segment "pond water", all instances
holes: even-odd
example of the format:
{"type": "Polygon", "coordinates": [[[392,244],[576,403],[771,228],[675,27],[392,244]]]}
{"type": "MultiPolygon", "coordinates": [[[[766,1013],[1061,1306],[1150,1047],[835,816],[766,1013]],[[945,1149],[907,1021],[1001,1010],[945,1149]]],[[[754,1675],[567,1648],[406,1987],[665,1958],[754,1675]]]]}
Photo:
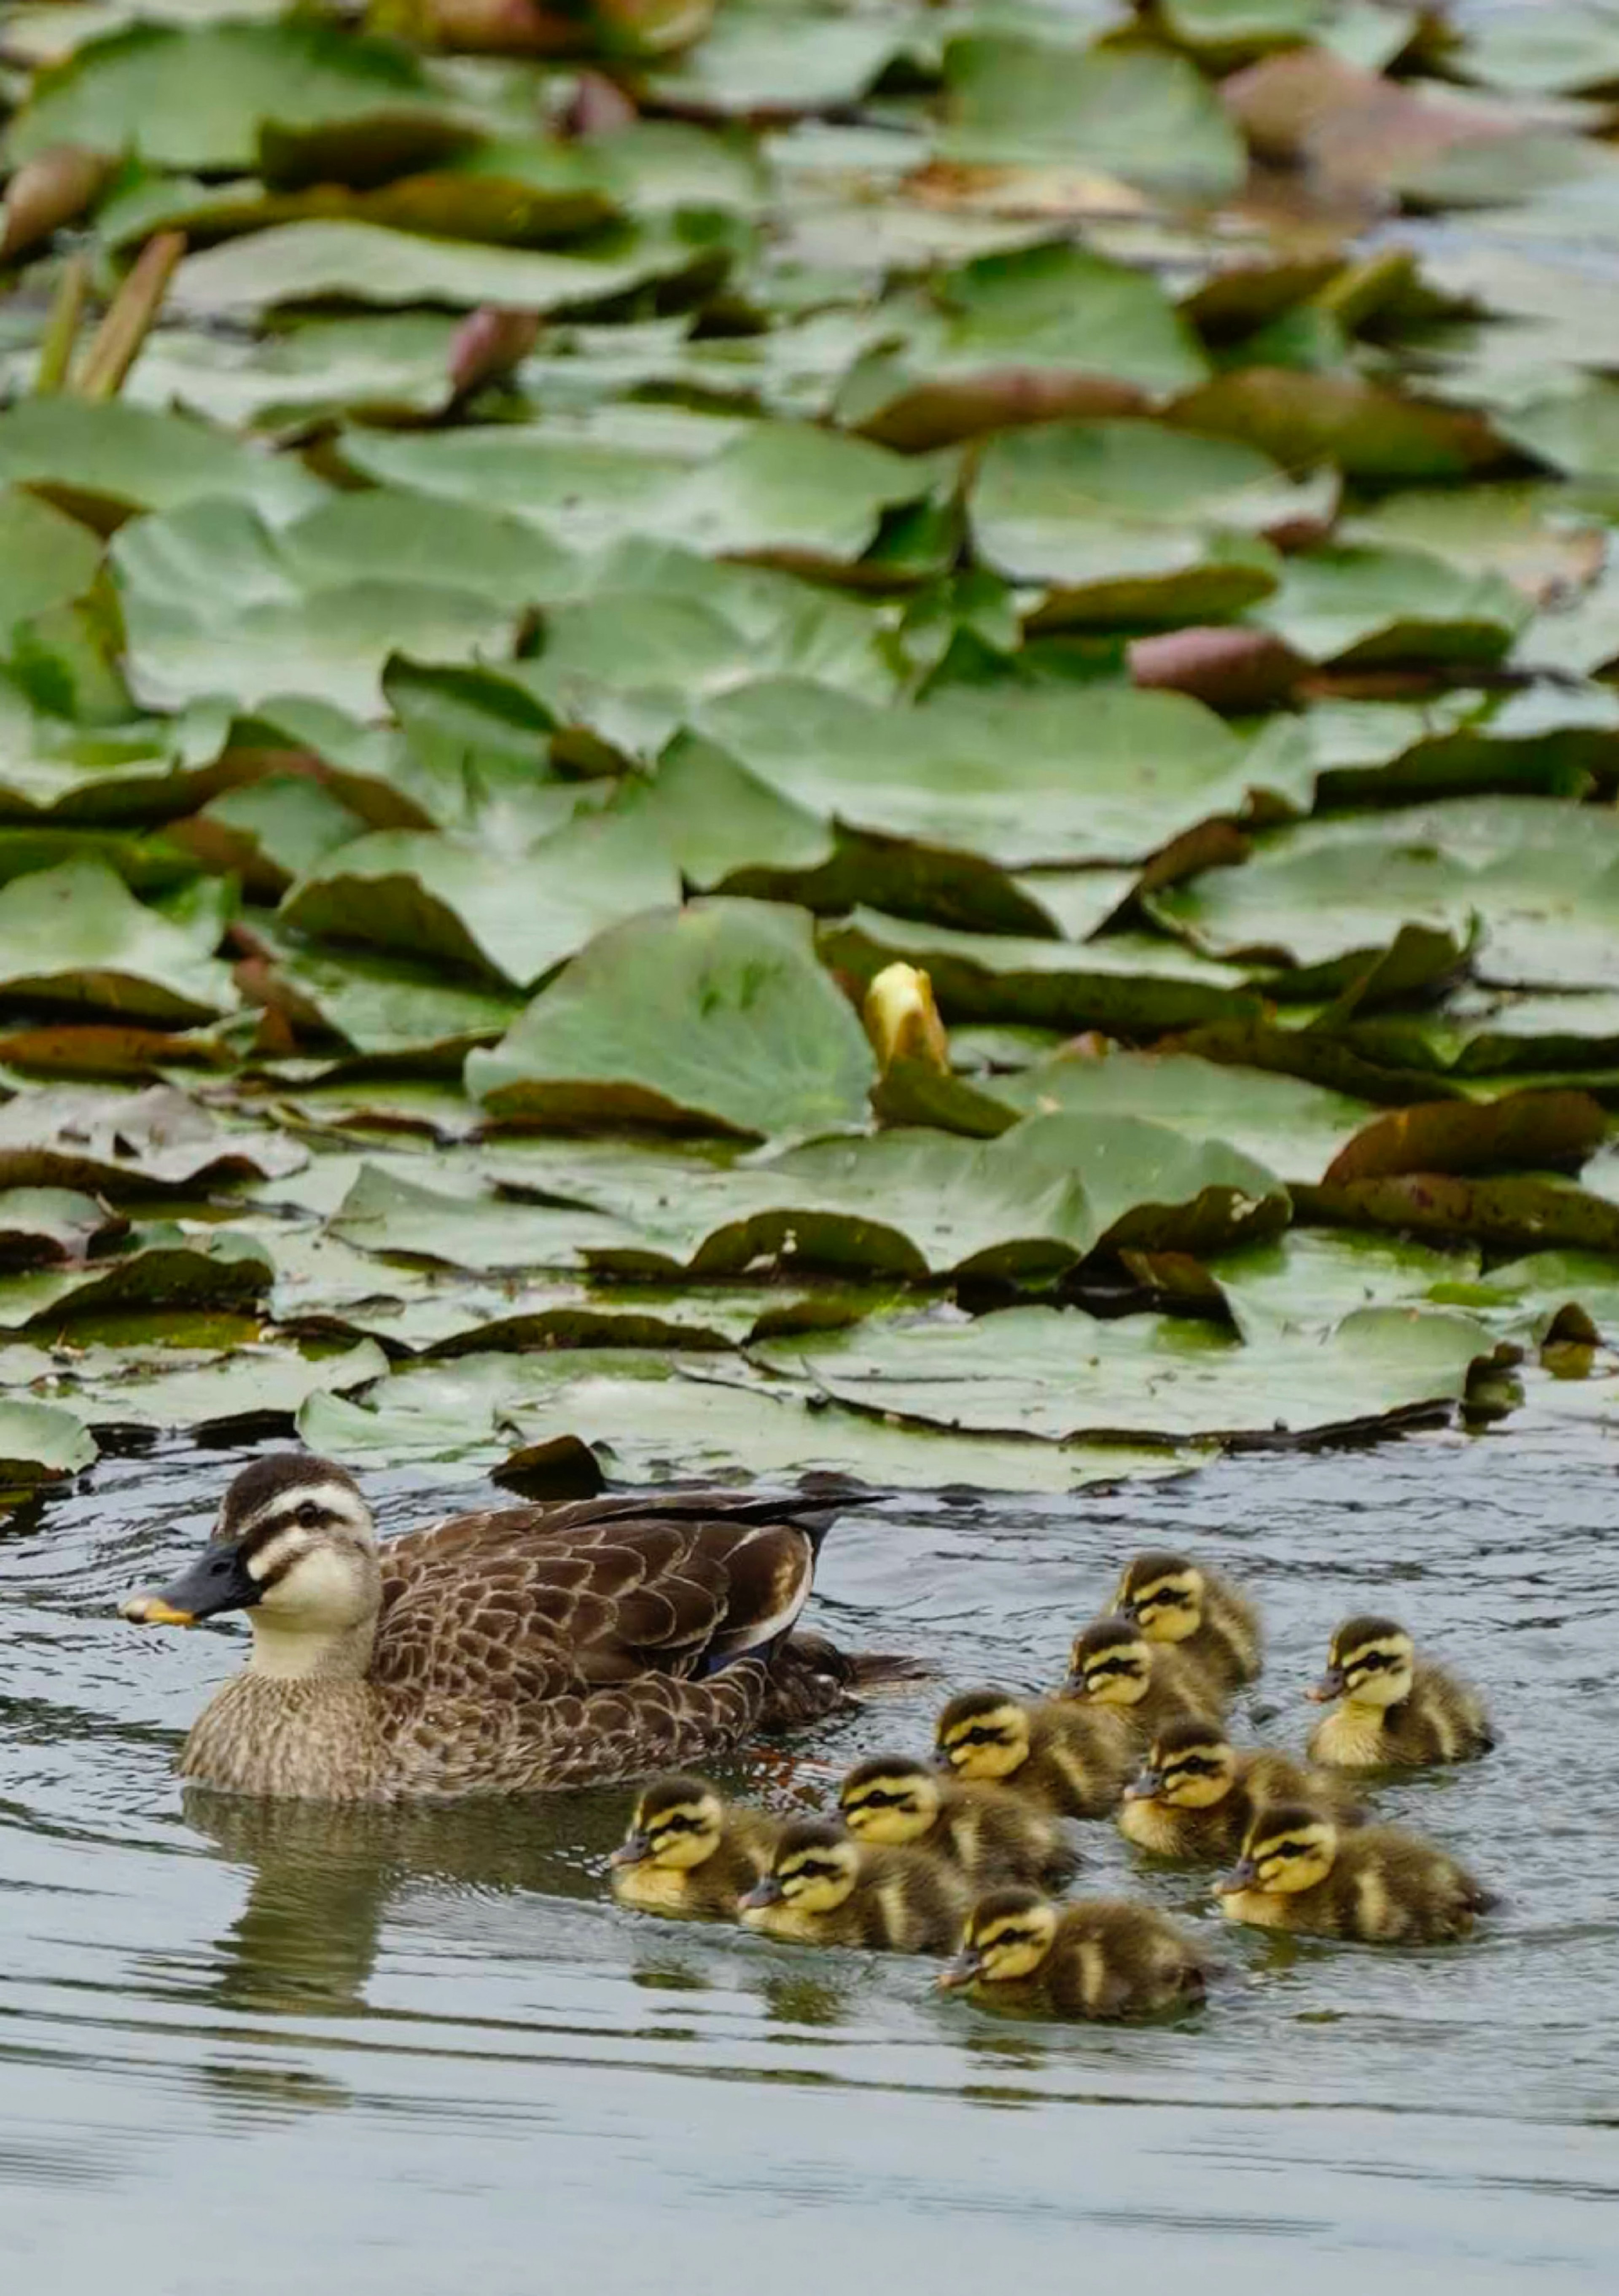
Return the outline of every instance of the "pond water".
{"type": "MultiPolygon", "coordinates": [[[[1432,1436],[1361,1453],[1234,1459],[1185,1480],[1059,1504],[889,1502],[845,1515],[825,1551],[818,1620],[844,1640],[925,1652],[949,1681],[1048,1679],[1131,1546],[1191,1542],[1254,1584],[1271,1625],[1273,1732],[1297,1739],[1331,1624],[1353,1607],[1392,1607],[1489,1690],[1505,1742],[1484,1764],[1387,1791],[1383,1806],[1459,1847],[1510,1901],[1470,1947],[1415,1955],[1287,1944],[1210,1920],[1195,1876],[1163,1872],[1136,1883],[1202,1923],[1229,1968],[1205,2015],[1148,2031],[1012,2023],[933,1994],[929,1964],[790,1950],[727,1931],[653,1923],[612,1905],[601,1873],[627,1807],[623,1792],[443,1812],[337,1814],[183,1800],[170,1766],[186,1722],[237,1658],[239,1630],[141,1636],[117,1620],[116,1596],[186,1553],[242,1453],[178,1448],[103,1462],[86,1483],[0,1528],[0,2278],[30,2295],[249,2296],[292,2285],[349,2296],[645,2290],[661,2278],[722,2291],[868,2289],[885,2273],[934,2289],[1097,2287],[1100,2273],[1196,2274],[1203,2296],[1280,2284],[1337,2290],[1611,2290],[1619,2263],[1619,1915],[1615,1889],[1615,1478],[1610,1449],[1516,1426],[1480,1437],[1432,1436]]],[[[781,1798],[823,1793],[844,1763],[883,1742],[923,1744],[939,1684],[746,1765],[752,1785],[781,1798]]],[[[370,1480],[384,1529],[488,1492],[398,1475],[370,1480]]],[[[1129,1863],[1109,1828],[1082,1828],[1089,1886],[1115,1886],[1129,1863]]]]}

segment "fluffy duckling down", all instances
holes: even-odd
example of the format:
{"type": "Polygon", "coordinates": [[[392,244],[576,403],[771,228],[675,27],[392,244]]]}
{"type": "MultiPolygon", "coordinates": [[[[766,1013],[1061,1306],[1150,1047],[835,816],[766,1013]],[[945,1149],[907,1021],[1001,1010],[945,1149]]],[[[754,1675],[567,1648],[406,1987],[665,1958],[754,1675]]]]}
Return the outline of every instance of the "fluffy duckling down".
{"type": "Polygon", "coordinates": [[[1155,1552],[1136,1555],[1124,1568],[1115,1597],[1114,1611],[1133,1622],[1155,1644],[1177,1647],[1227,1693],[1258,1677],[1263,1663],[1263,1633],[1256,1607],[1221,1575],[1179,1554],[1155,1552]]]}
{"type": "Polygon", "coordinates": [[[1166,1726],[1156,1734],[1141,1773],[1127,1786],[1118,1821],[1122,1831],[1136,1847],[1161,1856],[1188,1859],[1228,1857],[1239,1850],[1256,1811],[1277,1801],[1309,1801],[1345,1827],[1364,1824],[1368,1812],[1340,1778],[1309,1767],[1272,1749],[1233,1747],[1220,1726],[1189,1718],[1166,1726]]]}
{"type": "Polygon", "coordinates": [[[1310,1804],[1282,1804],[1258,1812],[1249,1830],[1237,1866],[1213,1885],[1226,1918],[1270,1928],[1379,1944],[1422,1944],[1462,1939],[1470,1933],[1477,1917],[1497,1902],[1493,1895],[1449,1852],[1400,1827],[1375,1825],[1343,1835],[1331,1818],[1310,1804]]]}
{"type": "Polygon", "coordinates": [[[995,1785],[966,1784],[910,1757],[875,1756],[850,1771],[840,1789],[840,1806],[845,1824],[863,1842],[923,1849],[942,1859],[976,1886],[987,1888],[998,1882],[1026,1882],[1057,1890],[1067,1886],[1080,1861],[1054,1816],[995,1785]]]}
{"type": "Polygon", "coordinates": [[[1122,1899],[1080,1900],[1061,1908],[1027,1888],[1007,1888],[979,1899],[967,1923],[960,1952],[938,1981],[944,1989],[969,1988],[979,1999],[1026,2014],[1094,2019],[1143,2017],[1201,2003],[1205,1991],[1206,1966],[1194,1944],[1172,1920],[1151,1906],[1122,1899]]]}
{"type": "Polygon", "coordinates": [[[1073,1640],[1069,1674],[1059,1695],[1116,1712],[1126,1723],[1137,1749],[1144,1751],[1158,1730],[1171,1722],[1191,1717],[1213,1721],[1223,1714],[1225,1696],[1201,1667],[1173,1646],[1149,1641],[1140,1628],[1126,1618],[1110,1617],[1096,1620],[1073,1640]]]}
{"type": "Polygon", "coordinates": [[[1311,1759],[1326,1767],[1359,1770],[1419,1767],[1472,1759],[1490,1751],[1497,1742],[1483,1701],[1475,1691],[1438,1666],[1418,1657],[1412,1637],[1396,1620],[1365,1614],[1344,1622],[1332,1637],[1326,1676],[1305,1694],[1317,1703],[1338,1701],[1313,1730],[1308,1743],[1311,1759]]]}
{"type": "Polygon", "coordinates": [[[869,1846],[853,1838],[833,1820],[808,1817],[787,1824],[778,1840],[769,1872],[741,1899],[741,1917],[747,1926],[777,1939],[808,1944],[851,1946],[904,1953],[942,1956],[954,1949],[971,1900],[967,1885],[956,1870],[919,1849],[869,1846]]]}
{"type": "Polygon", "coordinates": [[[964,1782],[999,1785],[1051,1813],[1083,1818],[1106,1817],[1113,1812],[1135,1764],[1134,1735],[1122,1715],[1107,1707],[1023,1699],[997,1687],[960,1693],[946,1705],[936,1723],[936,1752],[941,1765],[964,1782]]]}
{"type": "Polygon", "coordinates": [[[727,1802],[709,1781],[694,1774],[667,1773],[650,1780],[637,1800],[629,1834],[609,1860],[612,1892],[621,1903],[643,1911],[688,1917],[735,1918],[741,1898],[768,1869],[781,1824],[756,1809],[727,1802]]]}

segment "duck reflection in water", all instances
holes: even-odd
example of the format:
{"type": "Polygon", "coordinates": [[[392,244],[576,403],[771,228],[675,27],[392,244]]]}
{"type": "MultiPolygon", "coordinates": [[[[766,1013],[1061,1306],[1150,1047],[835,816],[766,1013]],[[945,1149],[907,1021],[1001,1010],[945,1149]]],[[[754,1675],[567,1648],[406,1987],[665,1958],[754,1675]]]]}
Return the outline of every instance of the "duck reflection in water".
{"type": "Polygon", "coordinates": [[[247,1897],[201,1980],[204,1993],[222,2008],[263,2015],[363,2013],[389,1906],[409,1886],[438,1882],[473,1891],[595,1900],[601,1893],[596,1874],[622,1828],[622,1796],[604,1793],[517,1800],[495,1805],[377,1805],[280,1801],[191,1789],[183,1798],[185,1821],[248,1874],[247,1897]]]}

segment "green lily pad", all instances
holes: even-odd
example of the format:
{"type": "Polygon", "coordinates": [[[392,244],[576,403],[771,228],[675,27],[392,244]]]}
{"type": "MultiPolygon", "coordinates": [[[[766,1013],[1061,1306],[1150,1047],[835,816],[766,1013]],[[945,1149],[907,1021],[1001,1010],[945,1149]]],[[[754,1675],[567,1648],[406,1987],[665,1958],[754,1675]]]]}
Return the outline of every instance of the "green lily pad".
{"type": "Polygon", "coordinates": [[[286,692],[316,699],[362,717],[377,716],[382,708],[382,673],[391,654],[401,650],[446,663],[512,651],[521,593],[497,608],[484,590],[400,578],[400,524],[420,530],[432,509],[424,502],[404,506],[405,519],[383,521],[366,570],[340,562],[315,583],[243,504],[204,499],[167,514],[132,521],[117,537],[111,554],[126,627],[128,671],[136,697],[151,708],[171,709],[213,696],[249,709],[286,692]]]}
{"type": "Polygon", "coordinates": [[[446,407],[450,397],[449,362],[459,316],[447,312],[405,311],[303,319],[264,338],[222,336],[201,327],[162,324],[148,336],[124,388],[123,399],[157,409],[177,407],[220,422],[273,431],[288,425],[345,415],[362,421],[427,416],[446,407]]]}
{"type": "Polygon", "coordinates": [[[855,1013],[815,960],[810,920],[802,912],[751,901],[709,900],[632,921],[599,938],[538,996],[497,1048],[468,1058],[467,1089],[494,1114],[534,1116],[563,1122],[603,1115],[766,1136],[863,1123],[875,1065],[855,1013]]]}
{"type": "Polygon", "coordinates": [[[291,126],[337,124],[382,111],[409,111],[427,103],[430,86],[418,59],[392,43],[355,37],[322,20],[292,18],[276,22],[138,23],[79,46],[65,63],[39,74],[24,111],[7,133],[9,155],[20,160],[59,143],[80,144],[117,155],[133,145],[150,160],[173,168],[251,168],[258,162],[259,123],[267,119],[291,126]]]}
{"type": "Polygon", "coordinates": [[[262,993],[301,1029],[329,1032],[358,1054],[390,1061],[407,1054],[417,1064],[458,1067],[473,1044],[494,1041],[522,1011],[522,997],[482,982],[457,980],[427,961],[355,947],[326,948],[255,922],[255,933],[271,950],[274,970],[262,993]]]}
{"type": "Polygon", "coordinates": [[[278,307],[341,300],[374,306],[427,306],[468,310],[487,304],[550,311],[607,302],[639,287],[691,272],[709,258],[673,234],[626,231],[601,251],[588,255],[442,241],[365,221],[315,220],[292,222],[238,236],[185,258],[174,276],[169,306],[181,317],[215,321],[243,319],[278,307]]]}
{"type": "Polygon", "coordinates": [[[798,803],[867,833],[966,850],[1015,869],[1040,864],[1138,862],[1210,817],[1288,811],[1278,792],[1256,788],[1248,773],[1248,747],[1204,705],[1179,695],[1105,688],[944,687],[908,710],[881,708],[808,680],[764,678],[710,701],[700,712],[703,729],[768,785],[798,803]]]}
{"type": "Polygon", "coordinates": [[[822,930],[819,945],[827,960],[864,988],[883,968],[899,958],[927,970],[946,1020],[1031,1024],[1072,1031],[1092,1029],[1127,1037],[1155,1037],[1166,1031],[1259,1013],[1259,1002],[1243,972],[1146,936],[1116,934],[1081,945],[1007,935],[964,932],[860,909],[822,930]]]}
{"type": "Polygon", "coordinates": [[[1330,480],[1291,482],[1264,456],[1233,441],[1204,439],[1137,422],[1043,426],[1000,434],[983,450],[969,505],[974,544],[979,558],[1013,580],[1047,586],[1035,628],[1087,621],[1216,619],[1238,611],[1274,589],[1279,563],[1253,542],[1269,531],[1330,516],[1334,490],[1330,480]]]}
{"type": "Polygon", "coordinates": [[[1038,1434],[1050,1439],[1216,1439],[1255,1445],[1324,1439],[1433,1415],[1463,1398],[1475,1366],[1492,1361],[1497,1342],[1481,1324],[1448,1310],[1396,1308],[1357,1309],[1309,1343],[1278,1332],[1245,1342],[1214,1325],[1144,1316],[1102,1322],[1078,1310],[1023,1306],[967,1322],[921,1320],[773,1344],[754,1351],[773,1368],[810,1380],[835,1400],[877,1414],[966,1432],[1038,1434]]]}
{"type": "Polygon", "coordinates": [[[1237,190],[1246,166],[1242,139],[1202,76],[1186,60],[1149,47],[1077,49],[988,33],[951,42],[945,54],[947,121],[943,148],[952,160],[1028,167],[1044,163],[1104,170],[1151,191],[1189,201],[1215,201],[1237,190]]]}
{"type": "Polygon", "coordinates": [[[60,1086],[19,1096],[0,1108],[0,1186],[71,1189],[120,1202],[168,1195],[198,1195],[230,1179],[284,1177],[308,1164],[308,1150],[284,1136],[269,1131],[227,1128],[185,1093],[166,1083],[136,1093],[108,1086],[60,1086]]]}
{"type": "Polygon", "coordinates": [[[1315,552],[1289,560],[1278,593],[1256,609],[1253,617],[1307,660],[1364,667],[1415,659],[1489,663],[1501,659],[1529,613],[1527,602],[1494,570],[1461,570],[1444,560],[1410,550],[1360,546],[1315,552]]]}
{"type": "Polygon", "coordinates": [[[296,877],[312,868],[343,844],[364,833],[368,824],[322,783],[307,774],[272,774],[224,792],[174,833],[211,866],[236,871],[251,893],[278,895],[296,877]]]}
{"type": "Polygon", "coordinates": [[[362,940],[399,954],[433,955],[518,988],[530,986],[606,927],[637,913],[678,902],[681,887],[677,870],[632,815],[580,818],[504,865],[478,843],[444,834],[386,830],[348,844],[292,889],[281,913],[285,923],[317,936],[362,940]]]}
{"type": "Polygon", "coordinates": [[[340,1354],[307,1357],[284,1345],[249,1342],[227,1355],[204,1355],[163,1348],[89,1348],[55,1383],[92,1426],[186,1430],[196,1432],[236,1422],[267,1420],[290,1422],[312,1395],[341,1393],[385,1374],[389,1360],[380,1347],[367,1339],[340,1354]]]}
{"type": "Polygon", "coordinates": [[[842,1474],[879,1488],[1004,1489],[1058,1494],[1093,1484],[1183,1471],[1183,1457],[1126,1447],[1064,1447],[1026,1440],[943,1435],[926,1429],[893,1427],[827,1403],[800,1384],[736,1375],[719,1382],[686,1359],[618,1349],[607,1355],[577,1351],[519,1359],[463,1357],[454,1365],[406,1368],[357,1402],[314,1398],[300,1419],[303,1440],[353,1458],[456,1457],[522,1442],[521,1458],[570,1439],[588,1443],[609,1480],[631,1484],[688,1478],[747,1480],[814,1472],[842,1474]]]}
{"type": "Polygon", "coordinates": [[[1158,402],[1196,385],[1209,371],[1196,336],[1153,278],[1065,243],[1054,242],[980,258],[933,283],[925,295],[892,299],[885,311],[893,332],[855,364],[837,396],[838,421],[891,445],[917,448],[972,436],[1008,419],[1025,420],[1031,406],[1051,415],[1106,412],[1158,402]]]}
{"type": "Polygon", "coordinates": [[[296,461],[267,455],[195,419],[112,400],[98,403],[58,396],[21,400],[0,414],[0,480],[29,488],[104,530],[139,510],[170,510],[208,497],[246,503],[274,527],[317,504],[326,489],[296,461]]]}
{"type": "Polygon", "coordinates": [[[63,1406],[8,1397],[0,1402],[0,1489],[15,1490],[77,1472],[93,1464],[99,1447],[77,1414],[63,1406]]]}
{"type": "Polygon", "coordinates": [[[592,1252],[637,1241],[634,1231],[606,1217],[578,1209],[518,1204],[494,1196],[448,1197],[366,1164],[327,1226],[330,1235],[368,1252],[484,1272],[538,1267],[581,1267],[592,1252]]]}
{"type": "Polygon", "coordinates": [[[1228,1143],[1289,1182],[1318,1179],[1334,1157],[1374,1112],[1365,1103],[1290,1076],[1227,1066],[1186,1054],[1114,1052],[1100,1059],[1061,1053],[989,1084],[994,1096],[1024,1111],[1057,1111],[1074,1115],[1117,1115],[1148,1119],[1195,1139],[1215,1138],[1228,1143]]]}
{"type": "Polygon", "coordinates": [[[721,10],[703,38],[677,62],[660,69],[652,85],[660,100],[678,109],[724,117],[810,112],[855,102],[906,44],[905,30],[882,20],[783,6],[734,4],[721,10]]]}
{"type": "Polygon", "coordinates": [[[92,1245],[117,1233],[122,1223],[94,1197],[60,1188],[12,1187],[0,1189],[0,1265],[8,1268],[82,1260],[92,1245]]]}
{"type": "Polygon", "coordinates": [[[78,1319],[139,1311],[238,1308],[250,1305],[267,1289],[274,1269],[260,1243],[226,1232],[215,1235],[186,1234],[173,1227],[135,1234],[133,1250],[110,1264],[71,1269],[44,1268],[0,1278],[0,1330],[50,1334],[78,1319]]]}
{"type": "Polygon", "coordinates": [[[1339,1224],[1397,1229],[1418,1236],[1472,1239],[1498,1252],[1522,1253],[1542,1248],[1619,1252],[1619,1203],[1566,1180],[1519,1173],[1483,1175],[1421,1172],[1352,1179],[1301,1193],[1301,1208],[1306,1217],[1339,1224]]]}
{"type": "Polygon", "coordinates": [[[10,652],[10,635],[19,621],[77,599],[95,577],[102,555],[95,537],[76,521],[68,518],[35,496],[12,487],[0,490],[0,652],[10,652]]]}
{"type": "Polygon", "coordinates": [[[191,922],[167,916],[133,898],[119,877],[99,860],[86,858],[14,879],[0,890],[0,991],[12,1000],[62,1007],[86,1007],[169,1025],[195,1023],[234,1009],[238,1001],[229,968],[210,955],[222,930],[219,913],[199,907],[191,922]]]}
{"type": "Polygon", "coordinates": [[[678,452],[661,444],[619,444],[570,438],[563,426],[506,426],[416,435],[347,432],[342,442],[343,457],[354,469],[377,480],[483,505],[497,502],[505,512],[532,521],[558,540],[588,549],[634,536],[705,554],[841,567],[861,559],[876,540],[885,512],[931,496],[940,476],[932,465],[908,461],[871,443],[793,423],[711,423],[701,455],[691,452],[689,430],[680,431],[678,452]]]}

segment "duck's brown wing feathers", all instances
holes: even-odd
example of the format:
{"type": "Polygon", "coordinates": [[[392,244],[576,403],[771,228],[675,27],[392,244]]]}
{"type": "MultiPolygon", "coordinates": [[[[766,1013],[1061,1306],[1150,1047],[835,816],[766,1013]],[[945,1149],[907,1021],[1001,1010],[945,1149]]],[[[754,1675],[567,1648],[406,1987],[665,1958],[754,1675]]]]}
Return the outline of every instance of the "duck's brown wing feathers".
{"type": "Polygon", "coordinates": [[[432,1685],[438,1691],[529,1702],[628,1683],[650,1673],[683,1678],[768,1644],[792,1624],[809,1591],[820,1520],[784,1519],[777,1503],[720,1494],[680,1494],[679,1498],[594,1500],[542,1509],[523,1507],[470,1514],[388,1543],[382,1549],[383,1609],[371,1672],[378,1684],[432,1685]]]}

